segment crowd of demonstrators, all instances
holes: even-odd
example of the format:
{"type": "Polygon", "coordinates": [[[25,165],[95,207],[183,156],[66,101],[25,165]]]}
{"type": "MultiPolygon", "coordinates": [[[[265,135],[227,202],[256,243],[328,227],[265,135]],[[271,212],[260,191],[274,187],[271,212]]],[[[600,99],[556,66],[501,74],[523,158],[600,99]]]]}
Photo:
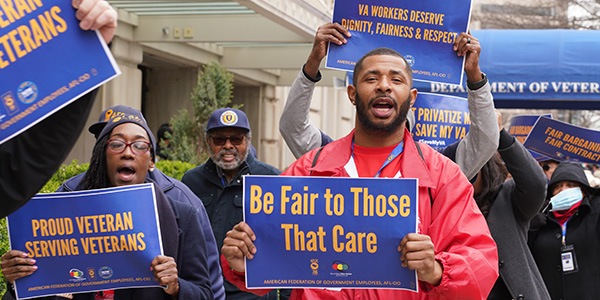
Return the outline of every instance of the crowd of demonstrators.
{"type": "MultiPolygon", "coordinates": [[[[251,146],[251,130],[247,116],[243,111],[231,108],[221,108],[214,111],[209,117],[206,127],[206,141],[211,156],[205,163],[186,172],[181,180],[203,201],[210,220],[212,229],[219,249],[221,249],[226,233],[233,228],[235,224],[243,220],[243,183],[242,176],[249,175],[277,175],[281,172],[276,168],[260,161],[253,155],[249,155],[249,150],[251,146]]],[[[242,291],[224,280],[225,291],[227,299],[271,299],[286,298],[290,291],[275,291],[260,298],[253,294],[242,291]]]]}
{"type": "MultiPolygon", "coordinates": [[[[481,51],[481,46],[476,38],[469,34],[463,33],[455,39],[454,50],[460,56],[465,56],[465,62],[464,69],[467,76],[468,98],[468,105],[471,123],[468,134],[461,141],[447,147],[441,151],[458,164],[468,179],[472,179],[479,170],[491,157],[496,152],[498,145],[498,134],[496,118],[490,84],[479,66],[479,59],[481,51]]],[[[314,89],[321,78],[319,67],[327,52],[329,42],[339,45],[344,45],[350,37],[349,31],[337,23],[329,23],[319,27],[315,35],[312,49],[306,61],[291,87],[279,123],[279,130],[287,145],[296,158],[311,150],[322,146],[332,141],[330,137],[318,129],[309,119],[310,105],[314,89]]],[[[415,124],[413,111],[409,110],[407,116],[409,128],[415,124]]]]}
{"type": "MultiPolygon", "coordinates": [[[[523,145],[497,125],[490,85],[479,65],[481,46],[476,38],[467,33],[461,33],[454,42],[454,51],[465,59],[471,127],[464,139],[437,152],[427,145],[415,142],[410,134],[410,126],[414,125],[413,105],[418,93],[412,86],[412,69],[402,55],[392,49],[378,48],[366,54],[355,64],[353,84],[347,87],[348,98],[356,108],[355,128],[347,136],[334,141],[310,122],[308,117],[313,90],[321,77],[319,67],[327,52],[328,42],[344,45],[351,34],[341,24],[329,23],[318,28],[311,52],[292,86],[279,123],[280,133],[297,159],[282,175],[299,176],[418,178],[418,233],[411,233],[398,239],[399,261],[403,267],[415,270],[419,281],[419,293],[386,289],[294,289],[290,290],[250,289],[245,288],[245,259],[252,259],[260,250],[254,246],[255,235],[249,225],[243,222],[243,175],[280,175],[279,169],[258,160],[253,146],[248,118],[242,110],[221,107],[212,113],[206,125],[206,142],[211,156],[205,163],[188,171],[180,181],[165,175],[154,164],[162,152],[140,111],[120,104],[104,110],[89,130],[96,138],[89,170],[66,181],[58,190],[67,192],[145,183],[154,183],[164,254],[154,258],[149,266],[162,287],[121,289],[110,291],[56,295],[36,299],[288,299],[599,299],[600,267],[600,197],[598,191],[600,172],[594,164],[588,166],[549,159],[537,163],[523,145]],[[399,153],[389,161],[390,153],[399,153]]],[[[96,95],[95,89],[0,146],[0,215],[6,216],[27,202],[58,169],[83,129],[96,95]]],[[[72,0],[82,29],[98,29],[105,42],[111,42],[116,30],[117,12],[104,0],[72,0]]],[[[36,261],[18,248],[2,254],[0,267],[9,286],[2,299],[16,298],[10,284],[37,271],[36,261]]],[[[159,144],[172,129],[164,124],[159,130],[159,144]]]]}
{"type": "Polygon", "coordinates": [[[530,221],[542,207],[545,200],[546,178],[542,169],[526,148],[503,128],[499,113],[498,124],[501,129],[498,153],[487,162],[479,172],[474,183],[474,199],[485,217],[491,233],[497,245],[500,275],[487,299],[551,299],[527,244],[527,237],[530,221]],[[507,180],[507,176],[510,171],[511,179],[507,180]]]}
{"type": "Polygon", "coordinates": [[[532,225],[529,234],[529,245],[534,258],[552,299],[600,299],[600,258],[598,254],[600,250],[600,197],[597,191],[590,186],[581,164],[561,162],[554,171],[548,185],[547,194],[550,203],[542,212],[542,221],[532,225]]]}
{"type": "MultiPolygon", "coordinates": [[[[59,168],[73,147],[83,128],[93,105],[97,90],[93,90],[32,127],[0,145],[0,217],[5,217],[23,205],[40,190],[59,168]]],[[[117,12],[104,0],[72,0],[81,30],[98,30],[106,43],[110,42],[115,35],[117,24],[117,12]]]]}
{"type": "MultiPolygon", "coordinates": [[[[167,197],[159,187],[155,190],[160,229],[164,255],[157,255],[149,265],[158,283],[165,287],[122,289],[92,293],[78,293],[67,296],[72,299],[167,299],[171,298],[184,299],[213,299],[208,269],[205,238],[200,224],[197,210],[193,206],[167,197]]],[[[89,168],[78,187],[78,191],[136,184],[152,181],[147,180],[147,173],[154,168],[155,139],[141,113],[134,109],[130,108],[122,111],[119,117],[109,119],[103,127],[95,143],[89,168]]],[[[34,259],[30,258],[27,253],[13,248],[1,257],[2,274],[11,285],[17,279],[33,274],[37,269],[34,259]]],[[[14,296],[10,287],[4,297],[14,296]]],[[[64,296],[54,296],[59,298],[64,296]]]]}
{"type": "MultiPolygon", "coordinates": [[[[146,180],[155,183],[170,200],[184,203],[190,205],[196,209],[199,223],[202,229],[205,238],[207,259],[209,270],[211,283],[214,299],[221,300],[225,298],[222,275],[219,260],[219,253],[215,239],[211,229],[210,222],[203,204],[197,196],[184,184],[180,181],[165,174],[157,168],[151,166],[146,175],[146,180]]],[[[97,122],[91,125],[88,129],[94,136],[97,139],[109,120],[128,114],[132,114],[136,111],[130,107],[122,105],[116,105],[106,109],[101,113],[97,122]]],[[[59,191],[73,191],[83,189],[83,179],[88,172],[84,172],[65,181],[61,186],[59,191]]],[[[156,161],[158,154],[158,150],[154,152],[153,160],[156,161]]]]}
{"type": "MultiPolygon", "coordinates": [[[[387,48],[378,48],[365,55],[355,64],[353,85],[348,86],[348,97],[356,109],[355,129],[347,136],[328,144],[320,151],[316,149],[309,152],[291,165],[283,174],[296,176],[301,175],[344,177],[397,177],[418,178],[419,220],[418,233],[410,233],[398,240],[399,259],[403,266],[416,271],[420,286],[419,293],[400,290],[376,289],[293,289],[291,299],[423,299],[428,298],[481,299],[487,296],[498,276],[497,250],[483,217],[473,200],[473,188],[457,165],[428,146],[416,144],[405,127],[406,115],[416,98],[417,92],[412,86],[412,74],[410,66],[399,53],[387,48]],[[401,153],[388,163],[382,166],[391,152],[401,149],[401,153]],[[374,108],[386,105],[387,109],[374,108]]],[[[256,238],[247,223],[239,222],[226,236],[222,250],[223,272],[228,280],[244,290],[244,259],[250,259],[260,251],[252,243],[256,238]]],[[[263,293],[269,290],[251,290],[256,293],[263,293]]],[[[467,43],[465,38],[460,46],[464,47],[467,43]]]]}

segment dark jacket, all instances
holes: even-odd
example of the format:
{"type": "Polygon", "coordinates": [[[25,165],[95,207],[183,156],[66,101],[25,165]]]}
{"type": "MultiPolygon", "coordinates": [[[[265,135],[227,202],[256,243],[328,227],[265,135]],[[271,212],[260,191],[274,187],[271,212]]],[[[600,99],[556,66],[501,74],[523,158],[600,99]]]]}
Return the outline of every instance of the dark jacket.
{"type": "MultiPolygon", "coordinates": [[[[211,291],[205,250],[205,239],[199,223],[196,211],[192,206],[181,202],[171,201],[160,189],[156,188],[156,199],[164,254],[174,258],[177,265],[180,286],[179,299],[214,299],[211,291]]],[[[171,296],[167,294],[159,287],[149,288],[115,289],[115,300],[172,300],[171,296]]],[[[73,295],[73,300],[94,300],[94,293],[78,293],[73,295]]],[[[57,296],[33,298],[40,300],[65,299],[57,296]]],[[[13,299],[15,295],[7,291],[2,299],[13,299]]]]}
{"type": "MultiPolygon", "coordinates": [[[[220,250],[227,232],[232,229],[235,225],[243,220],[243,195],[242,176],[247,175],[277,175],[281,172],[276,168],[265,163],[261,162],[256,159],[252,155],[248,155],[246,159],[242,164],[238,173],[230,183],[220,176],[215,163],[210,159],[205,163],[186,172],[181,181],[186,184],[203,202],[209,217],[218,249],[220,250]]],[[[258,296],[249,293],[241,292],[231,284],[225,281],[224,283],[227,299],[258,299],[258,296]]],[[[267,296],[262,299],[274,299],[276,292],[267,296]]]]}
{"type": "MultiPolygon", "coordinates": [[[[572,245],[574,248],[578,271],[573,273],[564,274],[562,270],[561,252],[562,244],[562,230],[552,212],[547,212],[543,223],[531,228],[529,235],[529,246],[552,299],[576,300],[600,299],[600,196],[596,193],[585,196],[578,210],[567,222],[566,235],[566,245],[572,245]]],[[[582,167],[571,164],[561,163],[554,172],[550,184],[551,186],[559,180],[568,180],[582,183],[585,191],[592,192],[587,181],[582,167]]]]}
{"type": "Polygon", "coordinates": [[[59,168],[77,140],[88,118],[97,90],[94,90],[66,106],[32,127],[0,145],[0,217],[5,217],[23,205],[40,190],[59,168]]]}
{"type": "MultiPolygon", "coordinates": [[[[223,279],[219,259],[219,254],[210,223],[209,219],[203,204],[193,192],[184,184],[178,180],[168,176],[157,169],[147,174],[148,178],[157,184],[160,188],[171,201],[179,202],[191,205],[195,208],[205,238],[206,246],[207,260],[210,274],[211,286],[213,293],[214,299],[219,300],[225,300],[225,294],[223,284],[223,279]]],[[[66,180],[61,186],[59,191],[70,191],[79,190],[83,187],[79,186],[85,175],[85,172],[66,180]]]]}
{"type": "Polygon", "coordinates": [[[512,299],[505,297],[506,288],[513,299],[550,299],[550,297],[527,244],[527,234],[530,221],[543,205],[545,198],[546,178],[541,168],[522,144],[503,130],[501,134],[501,140],[500,147],[507,146],[498,150],[513,178],[503,183],[492,205],[486,218],[492,236],[496,242],[498,249],[500,277],[487,299],[512,299]]]}

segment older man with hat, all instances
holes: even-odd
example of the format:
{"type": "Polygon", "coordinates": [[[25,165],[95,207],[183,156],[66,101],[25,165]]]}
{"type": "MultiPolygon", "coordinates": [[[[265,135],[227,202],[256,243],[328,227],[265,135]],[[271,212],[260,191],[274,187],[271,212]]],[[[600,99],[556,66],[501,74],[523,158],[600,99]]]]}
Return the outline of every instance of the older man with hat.
{"type": "MultiPolygon", "coordinates": [[[[219,108],[212,113],[206,125],[206,142],[211,156],[205,163],[190,170],[184,174],[182,180],[203,202],[209,217],[218,248],[220,250],[227,232],[236,224],[243,220],[243,187],[242,175],[277,175],[281,172],[274,167],[259,161],[252,155],[248,155],[251,147],[251,131],[247,116],[243,111],[231,108],[219,108]]],[[[227,299],[260,299],[255,295],[240,291],[225,280],[224,282],[227,299]]],[[[263,299],[275,299],[276,291],[274,294],[263,296],[263,299]]]]}

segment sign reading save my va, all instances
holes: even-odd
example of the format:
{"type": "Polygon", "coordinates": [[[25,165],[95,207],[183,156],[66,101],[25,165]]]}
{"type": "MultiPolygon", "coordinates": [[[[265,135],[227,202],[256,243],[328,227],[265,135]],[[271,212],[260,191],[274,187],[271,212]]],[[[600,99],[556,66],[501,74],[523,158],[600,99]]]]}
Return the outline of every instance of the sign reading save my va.
{"type": "Polygon", "coordinates": [[[316,287],[345,288],[376,288],[418,290],[416,272],[401,266],[400,255],[397,248],[401,240],[406,234],[416,232],[418,207],[417,190],[417,179],[356,178],[263,176],[244,176],[244,218],[256,235],[257,252],[252,260],[246,260],[246,283],[248,288],[316,287]]]}

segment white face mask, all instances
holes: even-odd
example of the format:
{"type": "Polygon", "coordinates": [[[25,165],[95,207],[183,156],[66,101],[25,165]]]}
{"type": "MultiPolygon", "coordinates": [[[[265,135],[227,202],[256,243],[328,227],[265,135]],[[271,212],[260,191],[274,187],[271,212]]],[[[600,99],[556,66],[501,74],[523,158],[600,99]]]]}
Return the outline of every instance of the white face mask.
{"type": "Polygon", "coordinates": [[[583,199],[583,195],[581,190],[578,186],[573,188],[565,189],[554,196],[549,200],[552,205],[552,209],[549,211],[559,211],[566,210],[572,207],[576,203],[583,199]]]}

